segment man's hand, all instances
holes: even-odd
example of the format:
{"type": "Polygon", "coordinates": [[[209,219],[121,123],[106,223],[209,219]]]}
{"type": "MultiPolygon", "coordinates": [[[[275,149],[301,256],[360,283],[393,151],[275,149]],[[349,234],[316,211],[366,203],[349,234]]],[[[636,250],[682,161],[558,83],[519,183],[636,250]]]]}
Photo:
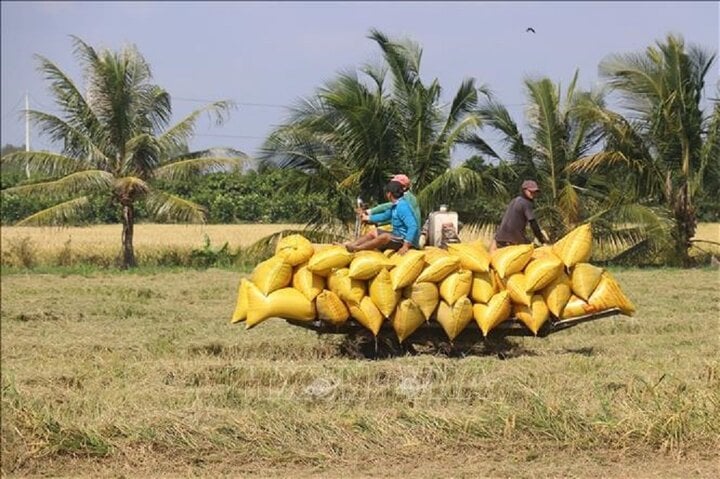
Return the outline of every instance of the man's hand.
{"type": "Polygon", "coordinates": [[[409,250],[411,246],[411,243],[407,242],[404,242],[403,246],[399,249],[397,250],[397,254],[401,255],[401,256],[407,253],[409,250]]]}
{"type": "Polygon", "coordinates": [[[366,213],[364,212],[360,214],[360,216],[361,222],[366,223],[369,221],[369,215],[366,213]]]}

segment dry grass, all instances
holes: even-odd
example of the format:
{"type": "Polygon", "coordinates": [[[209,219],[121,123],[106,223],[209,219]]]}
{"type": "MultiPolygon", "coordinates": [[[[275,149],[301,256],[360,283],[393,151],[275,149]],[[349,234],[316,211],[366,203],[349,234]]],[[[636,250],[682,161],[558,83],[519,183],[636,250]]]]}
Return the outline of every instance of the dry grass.
{"type": "MultiPolygon", "coordinates": [[[[0,231],[0,243],[3,265],[18,267],[47,266],[68,266],[74,264],[88,264],[100,266],[110,266],[116,263],[120,253],[121,225],[100,225],[88,227],[3,227],[0,231]]],[[[134,242],[137,259],[141,265],[188,265],[191,250],[203,248],[207,237],[215,249],[227,243],[231,252],[250,245],[262,238],[285,229],[302,229],[302,225],[294,224],[220,225],[184,225],[138,224],[135,228],[134,242]]],[[[494,232],[494,226],[486,226],[477,228],[468,226],[460,231],[460,240],[467,242],[479,239],[489,248],[494,232]]],[[[698,227],[696,238],[720,243],[720,223],[701,223],[698,227]]],[[[705,252],[720,255],[720,247],[707,243],[698,243],[692,254],[705,252]]]]}
{"type": "MultiPolygon", "coordinates": [[[[104,266],[113,264],[120,254],[122,225],[97,225],[86,227],[3,227],[0,234],[4,265],[17,266],[40,265],[65,265],[77,263],[86,263],[104,266]]],[[[302,228],[302,225],[288,224],[218,225],[192,225],[136,224],[134,234],[134,245],[139,264],[161,264],[166,256],[169,262],[178,257],[176,264],[187,264],[185,260],[193,249],[202,249],[207,238],[216,249],[227,242],[231,251],[250,245],[259,239],[282,230],[302,228]]]]}
{"type": "Polygon", "coordinates": [[[320,337],[275,319],[248,331],[229,323],[240,273],[210,270],[158,274],[96,273],[85,276],[18,274],[2,276],[2,473],[6,476],[216,477],[403,476],[512,477],[714,477],[720,444],[720,362],[717,355],[720,289],[716,270],[621,270],[615,274],[639,310],[637,317],[600,320],[542,339],[516,339],[505,360],[479,353],[456,359],[432,354],[375,361],[351,359],[338,352],[340,338],[320,337]]]}

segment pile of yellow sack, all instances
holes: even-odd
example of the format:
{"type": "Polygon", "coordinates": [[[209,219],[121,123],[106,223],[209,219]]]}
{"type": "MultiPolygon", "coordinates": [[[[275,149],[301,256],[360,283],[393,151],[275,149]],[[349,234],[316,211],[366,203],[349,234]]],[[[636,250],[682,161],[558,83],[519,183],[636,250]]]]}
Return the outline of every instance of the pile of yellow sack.
{"type": "Polygon", "coordinates": [[[292,235],[279,240],[274,257],[257,265],[249,279],[241,279],[232,323],[244,321],[248,329],[271,317],[310,321],[318,319],[339,326],[352,318],[376,336],[387,319],[402,342],[427,321],[437,321],[452,341],[475,319],[484,336],[504,320],[514,317],[522,321],[535,335],[548,320],[570,318],[617,308],[624,314],[633,315],[634,307],[609,272],[588,263],[591,254],[592,236],[590,224],[577,228],[553,245],[536,248],[529,244],[501,248],[490,255],[481,242],[448,245],[448,250],[431,247],[398,255],[392,252],[364,251],[350,254],[343,246],[313,244],[301,235],[292,235]]]}

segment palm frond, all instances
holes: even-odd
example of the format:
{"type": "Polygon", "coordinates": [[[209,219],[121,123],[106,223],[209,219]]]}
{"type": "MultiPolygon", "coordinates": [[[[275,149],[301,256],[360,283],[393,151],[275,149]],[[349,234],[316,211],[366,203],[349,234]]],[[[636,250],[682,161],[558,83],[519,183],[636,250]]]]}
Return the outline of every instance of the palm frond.
{"type": "Polygon", "coordinates": [[[100,168],[105,169],[111,163],[106,155],[95,142],[95,139],[88,134],[84,128],[79,128],[62,119],[57,116],[35,110],[27,111],[32,122],[42,130],[44,134],[48,135],[51,141],[63,144],[63,152],[68,156],[79,158],[85,158],[88,163],[100,168]]]}
{"type": "Polygon", "coordinates": [[[178,180],[189,179],[198,175],[202,175],[212,173],[226,171],[230,169],[236,169],[242,166],[245,161],[241,158],[211,157],[193,159],[179,158],[170,163],[165,164],[154,171],[155,177],[159,179],[174,180],[178,180]]]}
{"type": "Polygon", "coordinates": [[[156,190],[151,190],[147,196],[146,201],[146,205],[149,213],[158,220],[165,221],[185,222],[194,223],[205,223],[207,211],[204,207],[193,202],[165,192],[156,190]]]}
{"type": "Polygon", "coordinates": [[[452,204],[453,200],[464,197],[474,196],[480,194],[483,188],[483,178],[479,173],[471,169],[464,167],[450,168],[442,174],[436,177],[433,181],[418,192],[417,196],[418,202],[422,211],[433,211],[441,204],[452,204]]]}
{"type": "Polygon", "coordinates": [[[227,118],[229,111],[235,107],[234,103],[230,101],[216,101],[192,112],[158,137],[158,141],[164,150],[170,150],[187,144],[194,134],[197,121],[204,113],[217,126],[222,125],[227,118]]]}
{"type": "Polygon", "coordinates": [[[59,225],[64,224],[70,221],[80,218],[82,214],[89,206],[89,201],[87,197],[83,196],[59,204],[33,214],[16,223],[16,226],[36,226],[59,225]]]}
{"type": "Polygon", "coordinates": [[[45,195],[54,198],[58,198],[82,194],[89,194],[108,190],[113,183],[114,179],[113,175],[101,170],[87,170],[73,173],[57,180],[37,183],[13,187],[3,190],[3,194],[10,194],[26,196],[39,195],[45,195]]]}
{"type": "Polygon", "coordinates": [[[26,168],[29,173],[39,173],[46,176],[54,177],[63,176],[83,170],[93,168],[93,165],[82,159],[45,151],[16,152],[3,156],[1,160],[2,164],[10,166],[26,168]]]}

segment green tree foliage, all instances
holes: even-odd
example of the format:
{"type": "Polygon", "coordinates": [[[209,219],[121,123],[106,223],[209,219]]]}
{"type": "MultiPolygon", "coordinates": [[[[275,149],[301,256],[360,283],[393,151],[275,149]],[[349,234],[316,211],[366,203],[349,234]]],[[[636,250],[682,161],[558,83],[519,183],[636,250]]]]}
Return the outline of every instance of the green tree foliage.
{"type": "Polygon", "coordinates": [[[231,106],[228,102],[217,102],[195,111],[173,126],[168,127],[172,114],[170,94],[153,83],[149,65],[135,47],[127,47],[118,52],[96,49],[73,36],[76,55],[85,73],[86,84],[81,88],[50,59],[38,56],[40,70],[49,84],[51,94],[61,114],[55,115],[39,111],[30,111],[31,118],[43,134],[62,147],[60,153],[42,151],[16,152],[2,157],[2,162],[10,167],[21,166],[31,173],[44,176],[40,181],[4,189],[3,194],[51,197],[56,203],[23,219],[20,224],[58,224],[77,218],[89,205],[91,195],[103,195],[120,207],[122,225],[123,267],[134,267],[133,229],[138,201],[143,203],[149,215],[166,220],[196,222],[204,222],[207,212],[199,205],[153,186],[154,179],[181,179],[236,168],[243,158],[214,150],[188,153],[185,148],[194,131],[198,117],[203,113],[209,114],[218,124],[223,122],[231,106]]]}
{"type": "Polygon", "coordinates": [[[381,50],[384,62],[381,66],[367,66],[355,71],[342,73],[296,107],[291,120],[274,131],[264,145],[263,156],[265,161],[299,173],[293,189],[324,196],[323,206],[316,209],[310,222],[316,226],[345,226],[353,221],[355,198],[359,196],[367,201],[384,201],[382,189],[392,174],[405,173],[410,177],[422,210],[426,213],[440,203],[452,203],[453,199],[477,195],[482,189],[483,179],[476,171],[463,167],[451,168],[450,155],[454,147],[464,141],[481,123],[475,111],[479,93],[473,79],[464,80],[446,109],[440,105],[441,88],[437,79],[427,84],[420,79],[421,48],[411,41],[392,41],[379,31],[372,30],[369,37],[381,50]]]}
{"type": "Polygon", "coordinates": [[[626,179],[627,194],[637,198],[642,204],[657,205],[665,209],[674,222],[672,233],[673,262],[687,266],[691,264],[689,252],[697,221],[697,201],[706,192],[717,196],[717,190],[708,191],[708,186],[717,185],[717,173],[720,160],[720,115],[717,101],[709,114],[704,113],[701,104],[705,78],[716,57],[693,45],[686,47],[682,38],[669,34],[666,40],[648,48],[642,53],[611,55],[600,63],[600,72],[611,88],[621,96],[623,111],[619,112],[598,106],[589,108],[587,113],[602,123],[607,140],[603,150],[576,162],[572,171],[621,171],[626,179]]]}

